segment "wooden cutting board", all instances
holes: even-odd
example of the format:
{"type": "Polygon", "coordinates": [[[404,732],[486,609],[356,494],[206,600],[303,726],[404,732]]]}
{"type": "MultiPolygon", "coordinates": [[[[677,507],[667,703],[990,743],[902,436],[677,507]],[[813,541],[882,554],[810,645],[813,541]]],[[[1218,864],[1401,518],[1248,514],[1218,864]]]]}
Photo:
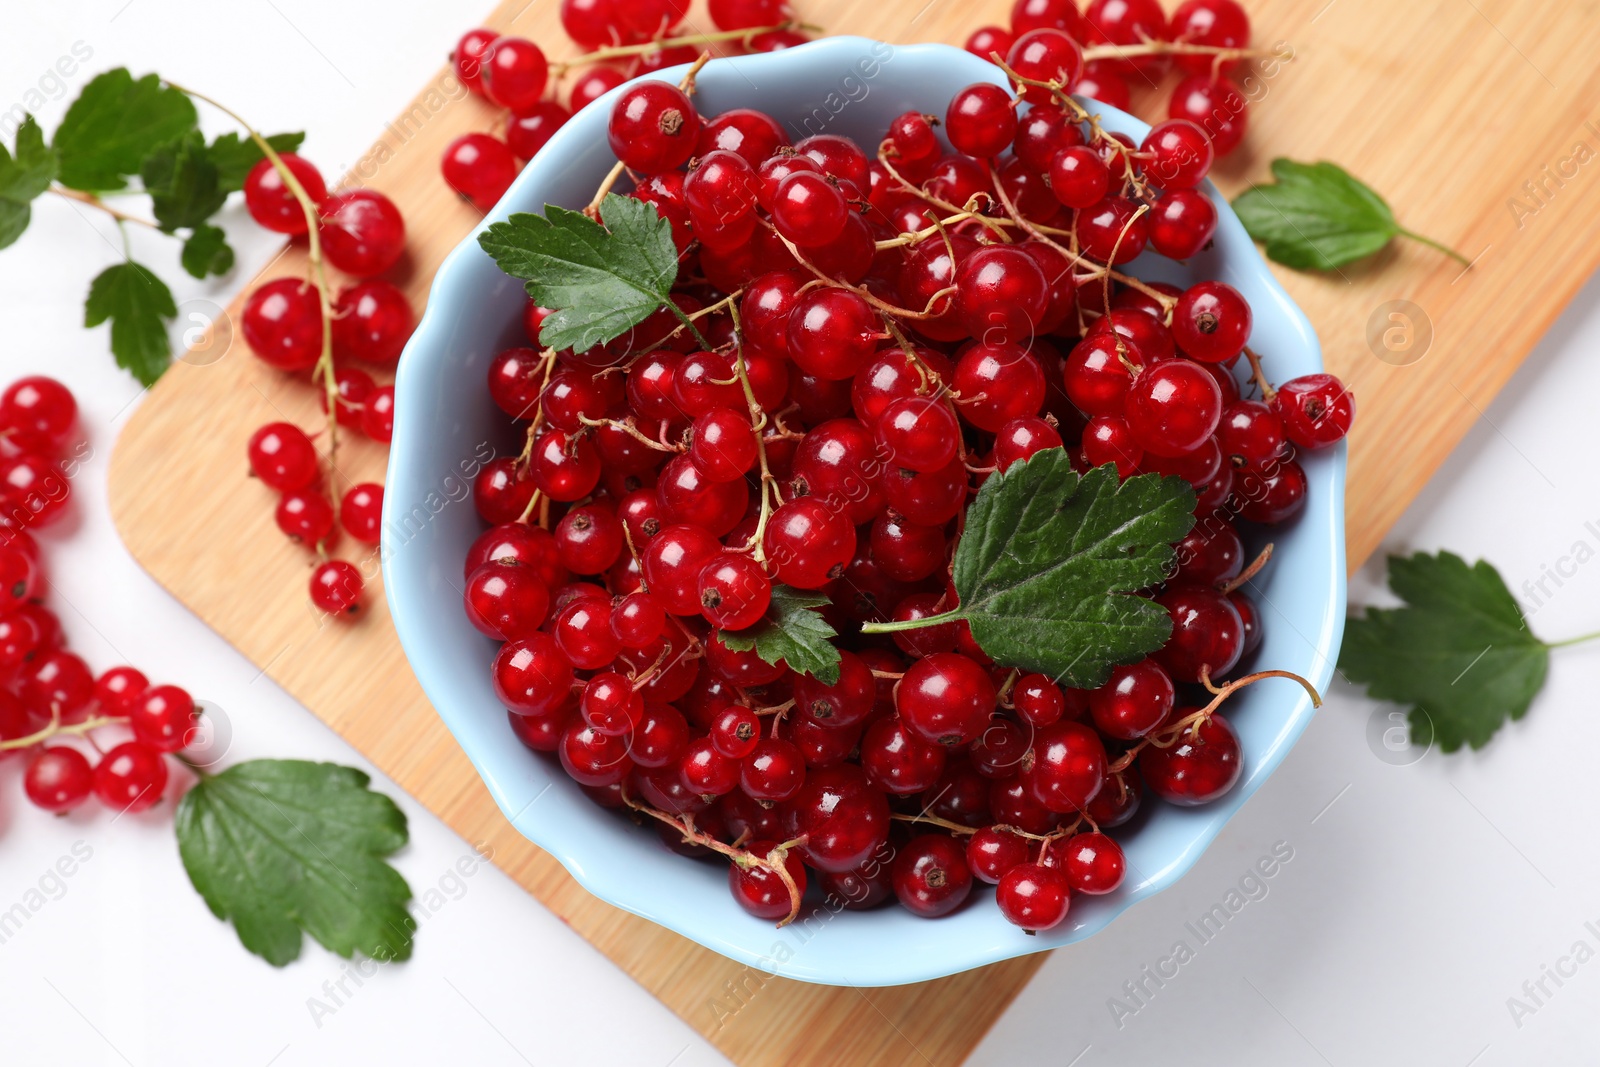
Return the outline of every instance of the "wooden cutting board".
{"type": "MultiPolygon", "coordinates": [[[[1229,194],[1263,175],[1272,156],[1337,160],[1382,191],[1407,227],[1448,243],[1476,261],[1470,272],[1423,246],[1405,242],[1364,263],[1327,275],[1279,274],[1320,331],[1328,363],[1360,397],[1360,416],[1351,442],[1348,529],[1351,567],[1363,561],[1600,261],[1600,65],[1600,22],[1579,5],[1513,0],[1404,5],[1389,0],[1248,0],[1261,46],[1286,41],[1296,58],[1270,78],[1256,78],[1247,144],[1214,175],[1229,194]]],[[[245,478],[245,440],[255,426],[279,418],[312,427],[320,417],[311,388],[269,371],[235,341],[226,317],[200,349],[167,373],[132,417],[113,455],[110,499],[128,549],[163,585],[467,840],[492,844],[495,862],[740,1065],[958,1064],[1038,967],[1038,956],[916,986],[868,990],[826,988],[767,978],[594,899],[508,825],[431,709],[404,661],[377,585],[375,554],[363,564],[372,576],[372,612],[356,626],[320,625],[306,602],[307,556],[277,533],[269,492],[245,478]]],[[[390,194],[408,219],[410,255],[394,277],[421,307],[434,269],[479,217],[442,185],[437,166],[443,146],[462,132],[495,128],[496,114],[441,72],[365,158],[383,163],[351,177],[390,194]]],[[[960,41],[981,22],[1004,22],[1007,0],[794,1],[811,23],[895,42],[960,41]]],[[[507,0],[487,20],[566,55],[555,4],[507,0]]],[[[340,452],[340,474],[350,481],[382,480],[385,450],[354,440],[340,452]]],[[[267,270],[273,276],[301,272],[304,256],[293,248],[267,270]]],[[[1135,103],[1146,117],[1164,104],[1165,94],[1147,88],[1135,103]]],[[[690,24],[710,28],[697,2],[690,24]]]]}

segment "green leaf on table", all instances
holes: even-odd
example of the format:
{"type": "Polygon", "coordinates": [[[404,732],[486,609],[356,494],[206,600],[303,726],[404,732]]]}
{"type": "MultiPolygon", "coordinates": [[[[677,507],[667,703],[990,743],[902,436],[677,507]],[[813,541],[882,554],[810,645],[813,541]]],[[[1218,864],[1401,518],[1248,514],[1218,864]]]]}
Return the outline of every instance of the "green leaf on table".
{"type": "Polygon", "coordinates": [[[27,226],[31,216],[30,202],[48,189],[58,170],[58,159],[54,149],[45,144],[42,132],[32,116],[28,114],[18,128],[14,154],[0,144],[0,249],[15,242],[27,226]]]}
{"type": "Polygon", "coordinates": [[[220,185],[216,166],[210,158],[203,136],[195,130],[180,138],[158,147],[144,159],[140,171],[142,182],[152,201],[153,213],[163,232],[172,233],[181,228],[200,227],[223,206],[228,194],[220,185]]]}
{"type": "Polygon", "coordinates": [[[111,347],[118,365],[130,371],[144,385],[151,385],[170,364],[171,350],[164,321],[176,317],[177,311],[171,291],[158,277],[142,265],[129,261],[106,268],[92,282],[85,306],[85,327],[93,327],[109,320],[111,324],[111,347]]]}
{"type": "Polygon", "coordinates": [[[1388,585],[1406,604],[1396,609],[1371,608],[1347,620],[1338,667],[1349,680],[1364,685],[1373,698],[1409,705],[1411,743],[1424,747],[1433,739],[1448,753],[1466,744],[1480,749],[1507,719],[1521,719],[1545,681],[1550,648],[1530,632],[1521,610],[1497,571],[1484,560],[1471,565],[1450,552],[1389,558],[1388,585]]]}
{"type": "MultiPolygon", "coordinates": [[[[250,171],[264,156],[258,145],[249,136],[231,132],[220,135],[207,147],[207,152],[217,171],[219,187],[227,192],[240,191],[250,171]]],[[[303,131],[269,135],[265,139],[277,153],[295,152],[304,140],[303,131]]]]}
{"type": "Polygon", "coordinates": [[[718,639],[725,647],[735,651],[754,650],[763,661],[772,664],[783,662],[799,673],[810,674],[827,685],[837,684],[840,676],[840,652],[831,642],[838,632],[814,609],[827,605],[830,601],[826,596],[781,585],[773,585],[771,595],[771,603],[765,618],[758,624],[745,630],[719,632],[718,639]]]}
{"type": "Polygon", "coordinates": [[[1137,593],[1157,585],[1170,573],[1175,555],[1173,546],[1193,525],[1194,491],[1182,478],[1146,474],[1119,481],[1115,466],[1108,464],[1078,475],[1064,449],[1046,449],[986,479],[968,511],[965,530],[955,553],[952,577],[960,603],[955,616],[967,621],[980,648],[1001,664],[1043,673],[1072,688],[1093,688],[1104,682],[1113,666],[1134,662],[1161,647],[1170,635],[1170,618],[1163,608],[1137,593]]]}
{"type": "Polygon", "coordinates": [[[116,68],[93,78],[70,107],[54,137],[54,146],[60,156],[59,180],[68,187],[93,193],[124,189],[127,177],[139,173],[145,157],[158,147],[197,128],[197,114],[187,94],[163,85],[158,75],[150,74],[135,80],[125,68],[116,68]]]}
{"type": "Polygon", "coordinates": [[[479,237],[480,245],[506,273],[525,281],[527,294],[540,306],[555,309],[541,327],[540,342],[549,348],[583,351],[621,336],[666,303],[680,267],[669,224],[650,203],[609,193],[600,205],[601,225],[581,212],[546,204],[545,215],[519,214],[492,225],[479,237]]]}
{"type": "Polygon", "coordinates": [[[1465,258],[1436,242],[1400,227],[1389,206],[1379,194],[1331,161],[1306,164],[1279,157],[1270,165],[1276,183],[1253,186],[1235,199],[1232,206],[1251,237],[1264,245],[1268,258],[1295,269],[1331,270],[1379,251],[1399,234],[1419,240],[1465,263],[1465,258]]]}
{"type": "Polygon", "coordinates": [[[181,254],[181,264],[192,277],[203,279],[209,275],[221,275],[226,273],[234,264],[234,253],[223,230],[213,225],[203,224],[194,229],[184,243],[181,254]]]}
{"type": "Polygon", "coordinates": [[[253,760],[201,779],[181,800],[175,820],[181,859],[192,882],[216,917],[231,921],[244,947],[279,967],[299,957],[305,931],[332,952],[348,958],[356,951],[382,962],[410,957],[416,923],[405,907],[412,894],[403,877],[383,859],[408,842],[407,819],[391,799],[368,788],[369,776],[358,770],[333,764],[286,760],[253,760]]]}

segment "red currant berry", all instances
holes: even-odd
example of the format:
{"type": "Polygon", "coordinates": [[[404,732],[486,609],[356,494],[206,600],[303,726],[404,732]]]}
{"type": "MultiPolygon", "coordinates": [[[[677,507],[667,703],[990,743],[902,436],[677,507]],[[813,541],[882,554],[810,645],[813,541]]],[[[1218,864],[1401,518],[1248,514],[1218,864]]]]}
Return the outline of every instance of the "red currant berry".
{"type": "Polygon", "coordinates": [[[505,641],[527,638],[536,633],[546,617],[549,607],[549,591],[534,568],[514,557],[486,561],[468,577],[464,600],[467,618],[479,631],[495,639],[505,641]]]}
{"type": "Polygon", "coordinates": [[[647,79],[626,91],[616,100],[609,120],[608,135],[612,151],[628,168],[650,174],[673,170],[683,165],[693,154],[699,136],[701,121],[688,97],[673,85],[647,79]]]}
{"type": "Polygon", "coordinates": [[[1049,287],[1042,271],[1030,255],[1015,246],[996,245],[976,250],[961,262],[956,273],[956,314],[969,333],[986,344],[993,345],[1008,343],[1029,344],[1049,305],[1049,287]]]}
{"type": "Polygon", "coordinates": [[[917,661],[905,674],[895,692],[896,709],[909,730],[925,740],[946,745],[966,745],[977,739],[988,724],[996,705],[996,688],[987,672],[972,659],[956,653],[939,653],[917,661]]]}
{"type": "Polygon", "coordinates": [[[298,427],[290,423],[279,422],[264,425],[251,436],[248,446],[248,456],[251,472],[270,488],[281,491],[303,489],[315,481],[318,474],[318,462],[315,449],[310,440],[298,427]]]}
{"type": "Polygon", "coordinates": [[[1327,447],[1343,439],[1349,431],[1355,417],[1355,397],[1336,376],[1318,373],[1294,378],[1280,386],[1271,402],[1272,410],[1281,418],[1284,435],[1299,448],[1312,449],[1327,447]]]}
{"type": "Polygon", "coordinates": [[[129,725],[138,741],[160,752],[175,752],[187,746],[195,737],[198,729],[196,722],[198,712],[193,700],[186,691],[176,686],[164,685],[147,689],[129,710],[129,725]]]}
{"type": "Polygon", "coordinates": [[[329,560],[318,564],[313,571],[310,584],[310,596],[313,604],[321,610],[332,615],[353,615],[358,611],[364,584],[360,571],[351,563],[341,560],[329,560]]]}
{"type": "Polygon", "coordinates": [[[763,543],[767,557],[775,567],[778,581],[798,589],[818,589],[840,575],[854,555],[856,548],[855,529],[848,520],[815,497],[806,496],[792,499],[775,509],[769,520],[763,543]]]}
{"type": "Polygon", "coordinates": [[[633,761],[629,755],[628,741],[624,737],[602,734],[579,718],[574,718],[570,722],[559,744],[558,753],[562,766],[573,779],[582,785],[599,788],[613,785],[626,779],[633,768],[633,761]]]}
{"type": "Polygon", "coordinates": [[[1146,367],[1130,387],[1127,398],[1127,421],[1135,439],[1146,451],[1161,456],[1181,456],[1201,447],[1214,433],[1221,420],[1221,393],[1214,379],[1200,366],[1185,360],[1169,360],[1146,367]]]}
{"type": "Polygon", "coordinates": [[[1122,885],[1126,870],[1126,861],[1122,848],[1112,839],[1100,832],[1079,833],[1050,847],[1048,851],[1052,864],[1062,868],[1074,890],[1093,895],[1110,893],[1122,885]]]}
{"type": "Polygon", "coordinates": [[[722,548],[713,535],[700,526],[679,524],[665,526],[642,551],[643,572],[652,596],[665,608],[675,615],[699,615],[700,609],[699,576],[705,566],[722,548]]]}
{"type": "Polygon", "coordinates": [[[787,345],[790,356],[804,372],[826,380],[851,379],[874,352],[883,331],[869,303],[857,294],[843,289],[827,287],[812,290],[797,301],[790,315],[787,330],[787,345]]]}
{"type": "Polygon", "coordinates": [[[952,144],[959,152],[981,159],[993,158],[1009,148],[1015,136],[1017,124],[1013,98],[1005,89],[990,83],[976,83],[956,92],[946,113],[946,132],[952,144]]]}
{"type": "Polygon", "coordinates": [[[876,720],[867,729],[860,743],[860,761],[872,785],[893,795],[908,795],[932,788],[938,781],[945,767],[947,750],[944,746],[927,741],[909,731],[896,716],[876,720]]]}
{"type": "Polygon", "coordinates": [[[360,483],[350,489],[343,498],[339,511],[341,524],[348,533],[357,540],[367,544],[379,544],[382,520],[383,487],[376,483],[360,483]]]}
{"type": "MultiPolygon", "coordinates": [[[[1250,42],[1250,24],[1248,15],[1236,0],[1186,0],[1172,14],[1169,20],[1170,39],[1175,42],[1221,49],[1246,49],[1250,42]]],[[[1202,54],[1178,55],[1174,57],[1175,66],[1188,74],[1203,74],[1215,70],[1218,74],[1228,73],[1239,65],[1241,59],[1202,54]]]]}
{"type": "MultiPolygon", "coordinates": [[[[1084,61],[1081,49],[1071,36],[1059,29],[1041,28],[1021,33],[1009,51],[1008,64],[1019,77],[1036,81],[1053,82],[1070,92],[1081,75],[1084,61]]],[[[1055,103],[1051,90],[1040,86],[1023,86],[1021,94],[1023,99],[1037,105],[1050,106],[1055,103]]]]}
{"type": "Polygon", "coordinates": [[[865,772],[852,764],[809,770],[801,787],[783,808],[785,831],[792,837],[806,836],[806,844],[799,847],[804,858],[816,869],[838,873],[856,870],[873,858],[887,843],[890,824],[890,809],[883,793],[867,784],[865,772]]]}
{"type": "Polygon", "coordinates": [[[1208,71],[1187,78],[1174,89],[1167,112],[1171,118],[1190,120],[1202,128],[1211,140],[1216,158],[1221,158],[1235,149],[1245,136],[1248,122],[1248,107],[1246,99],[1234,82],[1224,77],[1216,77],[1208,71]]]}
{"type": "Polygon", "coordinates": [[[495,30],[480,27],[469,30],[460,38],[451,56],[457,79],[471,92],[481,96],[484,92],[481,80],[483,55],[488,46],[499,36],[495,30]]]}
{"type": "Polygon", "coordinates": [[[397,360],[414,328],[414,318],[410,303],[403,292],[391,283],[380,279],[372,279],[343,290],[334,307],[333,336],[341,353],[370,363],[391,364],[397,360]]]}
{"type": "Polygon", "coordinates": [[[1065,871],[1028,862],[1012,866],[1001,877],[997,888],[996,901],[1001,913],[1009,922],[1026,930],[1037,932],[1053,928],[1065,920],[1070,902],[1070,883],[1065,871]]]}
{"type": "Polygon", "coordinates": [[[246,342],[257,357],[277,369],[290,372],[304,370],[315,364],[322,351],[322,316],[320,302],[315,288],[296,278],[280,278],[257,287],[246,300],[242,313],[242,329],[246,342]]]}
{"type": "Polygon", "coordinates": [[[1183,293],[1173,311],[1172,331],[1179,347],[1192,359],[1210,363],[1222,363],[1237,356],[1249,340],[1253,319],[1250,307],[1239,291],[1223,282],[1204,281],[1192,286],[1183,293]]]}
{"type": "Polygon", "coordinates": [[[1011,692],[1012,702],[1019,718],[1026,724],[1037,728],[1051,725],[1061,719],[1067,712],[1067,700],[1061,688],[1049,678],[1041,674],[1029,673],[1018,678],[1011,692]]]}
{"type": "Polygon", "coordinates": [[[1007,56],[1015,39],[1012,33],[1004,28],[993,26],[986,26],[975,30],[968,38],[964,46],[966,51],[982,59],[992,60],[997,56],[1003,59],[1007,56]]]}
{"type": "Polygon", "coordinates": [[[123,666],[108,669],[95,683],[95,698],[103,715],[115,717],[126,717],[148,688],[148,681],[144,674],[133,667],[123,666]]]}
{"type": "Polygon", "coordinates": [[[1175,689],[1171,677],[1153,660],[1144,660],[1136,664],[1114,667],[1107,682],[1088,694],[1089,708],[1095,727],[1108,737],[1121,740],[1135,740],[1148,734],[1166,720],[1174,705],[1175,689]]]}
{"type": "Polygon", "coordinates": [[[1073,229],[1084,254],[1102,263],[1117,265],[1137,258],[1148,242],[1148,222],[1146,216],[1137,214],[1133,204],[1122,196],[1108,196],[1078,213],[1073,229]]]}
{"type": "Polygon", "coordinates": [[[12,382],[0,396],[0,434],[8,444],[22,451],[49,456],[58,455],[69,443],[76,425],[77,405],[72,392],[59,381],[45,376],[28,376],[12,382]]]}
{"type": "Polygon", "coordinates": [[[481,211],[487,212],[499,201],[516,176],[516,161],[511,150],[505,142],[486,134],[470,133],[459,137],[448,145],[441,160],[441,172],[447,184],[481,211]]]}
{"type": "Polygon", "coordinates": [[[706,563],[699,576],[699,597],[700,611],[707,621],[720,630],[742,630],[754,625],[764,616],[770,601],[771,585],[761,564],[748,555],[724,551],[706,563]]]}
{"type": "Polygon", "coordinates": [[[479,74],[484,95],[492,102],[513,111],[523,111],[536,105],[543,94],[548,80],[549,67],[545,56],[538,46],[522,38],[503,36],[494,39],[482,53],[479,74]]]}
{"type": "MultiPolygon", "coordinates": [[[[1167,20],[1158,0],[1091,0],[1084,14],[1086,28],[1085,43],[1132,46],[1167,39],[1167,20]]],[[[1125,68],[1152,78],[1164,68],[1165,57],[1157,55],[1117,61],[1125,68]]]]}
{"type": "Polygon", "coordinates": [[[1153,126],[1140,145],[1140,154],[1146,157],[1141,163],[1146,180],[1158,188],[1174,190],[1192,189],[1200,184],[1210,169],[1214,156],[1213,147],[1204,130],[1186,119],[1170,119],[1153,126]]]}
{"type": "Polygon", "coordinates": [[[1088,209],[1101,202],[1105,197],[1110,185],[1110,171],[1106,164],[1093,149],[1079,145],[1064,148],[1055,153],[1049,165],[1050,188],[1060,202],[1069,208],[1088,209]]]}
{"type": "Polygon", "coordinates": [[[994,433],[1011,420],[1038,415],[1043,404],[1046,388],[1043,369],[1038,359],[1021,345],[1013,343],[992,344],[982,341],[976,341],[961,350],[951,384],[960,394],[959,409],[962,416],[979,429],[994,433]]]}
{"type": "MultiPolygon", "coordinates": [[[[284,181],[282,175],[272,161],[262,158],[248,172],[243,188],[247,210],[258,224],[271,231],[293,236],[307,233],[309,228],[304,207],[284,181]]],[[[292,174],[313,204],[319,203],[327,196],[325,182],[317,168],[307,160],[293,153],[279,153],[279,159],[292,174]]]]}
{"type": "Polygon", "coordinates": [[[1149,231],[1149,245],[1162,255],[1175,260],[1186,260],[1197,254],[1210,244],[1218,222],[1217,210],[1209,197],[1195,190],[1176,190],[1161,198],[1150,216],[1149,231]]]}
{"type": "Polygon", "coordinates": [[[1190,683],[1225,676],[1237,663],[1243,651],[1242,621],[1225,594],[1204,587],[1180,586],[1169,590],[1156,601],[1168,611],[1173,623],[1172,635],[1157,657],[1174,679],[1190,683]]]}
{"type": "Polygon", "coordinates": [[[24,789],[29,801],[41,809],[59,814],[74,809],[86,799],[93,787],[94,773],[86,757],[76,749],[64,746],[49,746],[38,751],[31,759],[24,774],[24,789]]]}
{"type": "Polygon", "coordinates": [[[533,158],[561,126],[570,118],[570,114],[564,106],[552,100],[542,100],[532,107],[511,116],[506,129],[505,144],[515,158],[526,161],[533,158]]]}
{"type": "Polygon", "coordinates": [[[729,864],[729,887],[736,901],[746,912],[759,919],[780,920],[787,918],[795,909],[798,896],[791,894],[790,885],[776,872],[777,860],[781,861],[796,894],[803,894],[807,883],[806,871],[799,855],[791,851],[778,852],[776,843],[771,841],[754,841],[744,847],[747,852],[765,859],[767,863],[750,863],[747,867],[736,862],[729,864]]]}
{"type": "Polygon", "coordinates": [[[106,752],[94,769],[93,780],[94,792],[106,806],[118,811],[139,812],[149,809],[161,800],[167,783],[168,771],[164,758],[158,751],[138,741],[127,741],[106,752]]]}
{"type": "Polygon", "coordinates": [[[893,887],[903,907],[920,917],[935,918],[954,912],[967,899],[972,887],[972,873],[967,865],[965,848],[946,834],[929,833],[915,837],[898,851],[892,867],[893,887]]]}
{"type": "Polygon", "coordinates": [[[1234,483],[1234,496],[1239,502],[1239,512],[1246,520],[1270,525],[1284,522],[1298,514],[1305,504],[1308,482],[1304,471],[1298,462],[1291,459],[1274,462],[1263,470],[1248,469],[1240,472],[1234,483]]]}
{"type": "Polygon", "coordinates": [[[1131,110],[1131,93],[1126,80],[1118,73],[1115,62],[1101,59],[1086,62],[1083,74],[1075,87],[1075,93],[1110,107],[1126,112],[1131,110]]]}
{"type": "Polygon", "coordinates": [[[398,261],[405,248],[405,226],[400,212],[388,198],[375,190],[359,188],[329,196],[321,202],[321,221],[319,229],[324,253],[333,266],[357,277],[364,278],[383,273],[398,261]]]}
{"type": "Polygon", "coordinates": [[[334,514],[331,504],[318,492],[307,489],[287,491],[281,496],[275,514],[277,524],[286,536],[307,546],[314,546],[328,537],[334,530],[334,514]]]}
{"type": "Polygon", "coordinates": [[[553,637],[543,633],[536,633],[527,638],[512,641],[502,646],[494,661],[492,679],[496,693],[510,711],[527,715],[547,714],[565,702],[570,694],[573,678],[572,666],[559,650],[553,637]]]}
{"type": "Polygon", "coordinates": [[[589,104],[597,100],[625,82],[627,78],[626,74],[618,68],[601,64],[590,67],[575,79],[570,89],[567,107],[570,113],[575,114],[589,104]]]}
{"type": "MultiPolygon", "coordinates": [[[[1180,806],[1196,806],[1211,802],[1229,791],[1237,781],[1243,770],[1240,746],[1233,728],[1220,714],[1214,713],[1195,726],[1181,731],[1172,745],[1165,748],[1149,746],[1141,751],[1138,759],[1141,775],[1151,790],[1168,802],[1180,806]]],[[[1197,709],[1181,708],[1174,713],[1175,719],[1181,719],[1197,709]]]]}

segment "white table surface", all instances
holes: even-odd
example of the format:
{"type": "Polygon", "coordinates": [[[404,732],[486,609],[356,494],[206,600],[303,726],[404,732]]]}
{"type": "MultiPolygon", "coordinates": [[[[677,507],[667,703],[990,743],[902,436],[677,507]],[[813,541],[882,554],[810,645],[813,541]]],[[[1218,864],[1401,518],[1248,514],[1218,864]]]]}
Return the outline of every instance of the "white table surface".
{"type": "MultiPolygon", "coordinates": [[[[1591,814],[1600,808],[1600,719],[1593,713],[1600,649],[1557,651],[1548,686],[1530,713],[1479,754],[1393,753],[1381,740],[1391,712],[1340,683],[1294,752],[1183,881],[1082,945],[1056,952],[975,1053],[971,1064],[1471,1064],[1594,1063],[1593,1019],[1600,995],[1600,873],[1591,814]],[[1189,929],[1276,847],[1293,856],[1205,943],[1189,929]],[[1147,977],[1182,939],[1194,954],[1159,984],[1147,977]]],[[[727,1062],[714,1049],[491,865],[455,881],[450,873],[473,849],[374,771],[410,816],[413,842],[395,861],[415,890],[443,889],[449,902],[423,921],[414,960],[353,982],[345,963],[310,942],[300,961],[278,971],[246,953],[193,892],[176,858],[169,807],[115,821],[94,805],[59,820],[25,805],[17,760],[0,763],[0,912],[43,887],[47,901],[0,944],[0,1060],[11,1065],[420,1063],[697,1065],[727,1062]],[[89,856],[58,882],[46,874],[73,852],[89,856]]],[[[65,203],[43,200],[30,233],[0,256],[0,381],[39,371],[64,379],[79,397],[94,453],[75,483],[76,517],[45,535],[54,599],[75,647],[98,669],[128,661],[226,711],[233,732],[230,759],[277,755],[368,764],[154,584],[121,547],[106,511],[108,449],[140,390],[109,362],[104,330],[83,331],[81,299],[91,276],[118,258],[115,231],[65,203]]],[[[329,176],[342,172],[432,71],[476,10],[414,0],[332,4],[301,0],[83,0],[8,6],[0,42],[0,109],[41,89],[46,130],[87,78],[81,71],[63,89],[47,72],[79,42],[93,50],[89,73],[122,63],[203,88],[269,129],[308,129],[307,152],[329,176]]],[[[1600,369],[1600,284],[1590,283],[1387,540],[1390,551],[1445,547],[1496,562],[1514,589],[1600,547],[1600,501],[1591,460],[1600,369]]],[[[135,232],[135,252],[173,282],[179,298],[223,302],[276,247],[235,208],[229,226],[240,254],[237,271],[213,285],[192,282],[177,269],[175,245],[135,232]]],[[[1580,567],[1536,611],[1534,630],[1551,640],[1600,627],[1600,567],[1580,567]]],[[[1435,351],[1413,369],[1439,379],[1438,403],[1465,403],[1449,385],[1449,352],[1435,351]]],[[[1352,586],[1357,601],[1374,595],[1371,566],[1352,586]]]]}

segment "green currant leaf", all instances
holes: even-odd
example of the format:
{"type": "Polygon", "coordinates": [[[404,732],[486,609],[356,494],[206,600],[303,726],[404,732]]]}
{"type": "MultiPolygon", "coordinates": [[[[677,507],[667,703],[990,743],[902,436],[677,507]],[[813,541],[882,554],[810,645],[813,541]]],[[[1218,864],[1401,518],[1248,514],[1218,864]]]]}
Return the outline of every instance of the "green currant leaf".
{"type": "Polygon", "coordinates": [[[209,275],[221,275],[230,270],[234,262],[234,253],[223,230],[215,226],[203,224],[194,229],[182,247],[181,262],[185,270],[194,277],[203,279],[209,275]]]}
{"type": "Polygon", "coordinates": [[[178,140],[159,146],[146,157],[139,172],[145,188],[151,197],[154,215],[162,230],[170,234],[181,228],[193,228],[201,226],[222,207],[228,194],[220,185],[216,166],[209,157],[203,136],[194,130],[178,140]]]}
{"type": "Polygon", "coordinates": [[[582,351],[618,338],[667,303],[680,266],[668,223],[650,203],[609,193],[599,206],[603,227],[582,213],[547,204],[544,215],[518,214],[490,226],[479,238],[480,246],[510,275],[525,280],[527,293],[537,304],[556,310],[541,326],[540,342],[550,348],[582,351]]]}
{"type": "Polygon", "coordinates": [[[1389,558],[1388,585],[1406,604],[1396,609],[1367,608],[1364,616],[1353,615],[1347,620],[1338,668],[1351,681],[1365,685],[1371,697],[1409,705],[1412,744],[1425,745],[1436,739],[1443,751],[1455,751],[1465,743],[1480,749],[1507,719],[1521,719],[1545,681],[1550,648],[1530,632],[1520,608],[1497,571],[1484,560],[1471,565],[1450,552],[1389,558]]]}
{"type": "Polygon", "coordinates": [[[18,128],[14,155],[0,143],[0,248],[7,247],[16,241],[25,230],[31,218],[30,202],[48,189],[58,170],[58,159],[55,150],[45,144],[42,132],[32,116],[28,114],[18,128]]]}
{"type": "Polygon", "coordinates": [[[125,68],[116,68],[94,78],[71,105],[55,135],[53,144],[60,157],[59,181],[70,188],[93,192],[115,191],[126,187],[126,177],[139,173],[142,162],[154,149],[197,128],[197,114],[188,95],[163,85],[158,75],[150,74],[135,80],[125,68]]]}
{"type": "Polygon", "coordinates": [[[404,906],[413,894],[402,876],[384,860],[409,840],[405,815],[389,798],[368,788],[369,776],[358,770],[333,764],[283,760],[253,760],[201,779],[181,800],[175,819],[180,855],[190,879],[216,917],[231,921],[245,948],[279,967],[299,957],[305,931],[328,949],[348,959],[356,951],[376,960],[404,960],[411,955],[416,922],[404,906]]]}
{"type": "Polygon", "coordinates": [[[1250,236],[1263,244],[1269,258],[1291,268],[1303,270],[1332,270],[1382,250],[1396,235],[1405,235],[1429,245],[1464,263],[1466,258],[1432,240],[1400,227],[1388,203],[1376,192],[1331,161],[1306,164],[1279,157],[1270,165],[1276,183],[1251,186],[1231,204],[1250,236]]]}
{"type": "Polygon", "coordinates": [[[85,307],[85,325],[92,328],[110,319],[112,350],[118,365],[130,371],[144,385],[151,385],[170,364],[171,351],[164,320],[176,317],[177,310],[170,290],[158,277],[142,265],[128,261],[108,268],[92,281],[85,307]]]}
{"type": "MultiPolygon", "coordinates": [[[[219,187],[228,193],[241,190],[250,171],[264,156],[252,138],[234,132],[219,135],[208,147],[206,152],[217,171],[219,187]]],[[[266,136],[266,140],[277,153],[295,152],[304,140],[304,132],[292,132],[266,136]]]]}
{"type": "Polygon", "coordinates": [[[815,609],[826,605],[830,602],[826,596],[781,585],[773,585],[771,595],[771,604],[763,621],[745,630],[719,632],[718,639],[725,647],[735,651],[754,650],[763,661],[772,664],[783,662],[799,673],[810,674],[826,684],[832,685],[839,681],[841,656],[831,641],[838,633],[815,609]]]}
{"type": "MultiPolygon", "coordinates": [[[[956,549],[952,577],[961,605],[954,611],[921,621],[925,625],[966,620],[978,645],[998,663],[1047,674],[1066,687],[1093,688],[1104,682],[1113,666],[1134,662],[1161,647],[1171,634],[1168,612],[1137,593],[1157,585],[1170,573],[1175,554],[1173,546],[1193,525],[1194,492],[1182,478],[1144,474],[1120,482],[1114,464],[1077,474],[1064,448],[1045,449],[986,480],[968,510],[965,530],[956,549]]],[[[868,623],[863,632],[884,632],[907,627],[896,623],[868,623]]]]}

